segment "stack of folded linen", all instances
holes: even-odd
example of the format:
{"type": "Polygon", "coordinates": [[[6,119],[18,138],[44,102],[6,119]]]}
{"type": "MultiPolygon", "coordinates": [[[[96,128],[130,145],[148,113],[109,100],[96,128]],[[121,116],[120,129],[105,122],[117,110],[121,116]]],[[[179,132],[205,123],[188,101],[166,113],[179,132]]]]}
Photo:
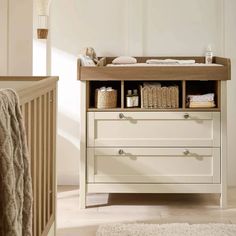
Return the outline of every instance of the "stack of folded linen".
{"type": "Polygon", "coordinates": [[[185,60],[169,59],[149,59],[145,61],[147,62],[145,63],[150,64],[155,64],[166,65],[164,64],[169,65],[182,65],[195,64],[195,60],[185,60]]]}
{"type": "Polygon", "coordinates": [[[214,93],[208,93],[210,94],[198,95],[188,95],[188,100],[190,109],[191,108],[212,108],[216,106],[214,100],[214,93]]]}

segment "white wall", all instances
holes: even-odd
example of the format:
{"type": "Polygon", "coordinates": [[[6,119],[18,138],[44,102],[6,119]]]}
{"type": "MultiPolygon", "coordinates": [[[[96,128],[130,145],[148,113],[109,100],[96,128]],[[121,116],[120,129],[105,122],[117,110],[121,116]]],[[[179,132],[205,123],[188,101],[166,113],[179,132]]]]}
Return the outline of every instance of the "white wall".
{"type": "Polygon", "coordinates": [[[232,76],[232,80],[228,82],[228,151],[229,159],[228,163],[229,169],[229,185],[236,185],[236,173],[235,169],[236,165],[236,112],[236,42],[236,26],[235,28],[236,20],[236,0],[225,0],[225,53],[227,57],[231,58],[232,76]]]}
{"type": "Polygon", "coordinates": [[[0,0],[0,65],[0,75],[32,75],[32,44],[33,22],[33,2],[30,0],[0,0]]]}
{"type": "Polygon", "coordinates": [[[58,176],[58,184],[78,184],[79,176],[79,124],[80,120],[79,113],[79,83],[76,79],[77,69],[77,57],[83,48],[89,45],[94,46],[100,55],[110,55],[125,54],[127,49],[126,4],[126,0],[98,0],[100,1],[84,0],[80,1],[76,0],[70,0],[70,5],[67,0],[53,0],[51,7],[52,61],[52,74],[60,76],[58,97],[59,101],[59,105],[58,110],[59,114],[58,119],[58,146],[57,150],[58,176]]]}
{"type": "Polygon", "coordinates": [[[221,30],[220,26],[221,22],[221,13],[219,9],[219,1],[215,0],[180,0],[176,1],[170,0],[149,0],[144,2],[145,7],[144,26],[144,45],[143,43],[144,50],[144,54],[148,56],[151,55],[203,55],[206,46],[209,42],[213,45],[215,53],[218,54],[222,52],[220,39],[221,37],[221,30]]]}
{"type": "Polygon", "coordinates": [[[9,0],[9,34],[8,38],[9,42],[9,52],[8,56],[9,58],[9,75],[32,75],[32,65],[33,61],[32,54],[32,48],[33,42],[32,44],[33,26],[33,0],[9,0]]]}
{"type": "MultiPolygon", "coordinates": [[[[234,0],[226,0],[227,16],[227,29],[225,33],[223,0],[145,0],[102,0],[98,1],[90,0],[70,0],[69,5],[67,0],[54,0],[51,7],[52,41],[52,73],[60,76],[59,89],[59,109],[58,170],[58,184],[77,184],[79,179],[79,171],[78,167],[79,161],[79,84],[76,80],[76,56],[87,46],[93,46],[100,56],[119,55],[129,54],[134,55],[153,55],[157,56],[166,55],[203,55],[206,46],[211,42],[215,55],[223,55],[226,43],[228,55],[233,57],[236,53],[231,52],[236,48],[232,41],[235,36],[235,31],[234,27],[235,17],[233,13],[236,9],[234,0]]],[[[232,80],[229,90],[229,159],[229,170],[230,184],[236,185],[236,178],[234,169],[236,162],[233,156],[236,152],[234,143],[236,131],[236,127],[234,123],[236,98],[233,92],[236,82],[232,80]]],[[[235,70],[233,65],[233,78],[235,70]]]]}
{"type": "Polygon", "coordinates": [[[7,58],[8,50],[7,52],[8,44],[8,13],[7,15],[8,9],[8,4],[7,0],[0,0],[0,75],[7,75],[7,58]]]}

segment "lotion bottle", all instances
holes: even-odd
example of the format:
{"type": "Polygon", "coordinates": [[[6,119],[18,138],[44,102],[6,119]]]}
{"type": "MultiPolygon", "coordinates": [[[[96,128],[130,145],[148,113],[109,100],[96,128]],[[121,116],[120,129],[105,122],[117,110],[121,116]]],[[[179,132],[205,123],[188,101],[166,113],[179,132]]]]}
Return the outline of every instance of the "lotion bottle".
{"type": "Polygon", "coordinates": [[[205,63],[208,64],[212,64],[213,60],[213,54],[211,45],[208,45],[205,55],[205,63]]]}

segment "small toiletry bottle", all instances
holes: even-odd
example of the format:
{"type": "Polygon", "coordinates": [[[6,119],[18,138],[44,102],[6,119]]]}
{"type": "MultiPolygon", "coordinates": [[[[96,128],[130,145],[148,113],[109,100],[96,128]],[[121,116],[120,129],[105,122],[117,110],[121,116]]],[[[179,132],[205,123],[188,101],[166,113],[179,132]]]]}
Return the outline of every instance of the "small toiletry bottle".
{"type": "Polygon", "coordinates": [[[134,90],[133,91],[133,98],[132,96],[133,100],[133,107],[138,107],[139,105],[139,101],[138,90],[136,89],[134,90]]]}
{"type": "Polygon", "coordinates": [[[128,92],[126,96],[126,105],[129,109],[129,107],[133,107],[133,101],[132,90],[128,90],[128,92]]]}
{"type": "Polygon", "coordinates": [[[205,55],[205,63],[208,64],[212,64],[213,60],[213,54],[212,50],[211,45],[208,45],[205,55]]]}

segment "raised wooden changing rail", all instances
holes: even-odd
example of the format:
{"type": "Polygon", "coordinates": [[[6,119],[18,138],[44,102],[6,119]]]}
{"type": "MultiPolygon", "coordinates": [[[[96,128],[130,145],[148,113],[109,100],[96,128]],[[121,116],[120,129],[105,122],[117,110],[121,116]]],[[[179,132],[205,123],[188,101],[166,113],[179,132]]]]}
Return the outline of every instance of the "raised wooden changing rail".
{"type": "Polygon", "coordinates": [[[21,89],[17,91],[19,95],[22,113],[25,121],[28,145],[31,158],[31,169],[33,185],[33,196],[34,200],[33,209],[33,236],[43,236],[48,234],[55,221],[55,207],[56,185],[55,173],[56,173],[55,151],[56,117],[57,85],[58,77],[50,77],[46,78],[36,77],[24,77],[20,78],[7,78],[4,80],[14,80],[35,81],[33,85],[29,88],[21,89]]]}
{"type": "MultiPolygon", "coordinates": [[[[176,66],[160,67],[162,66],[154,67],[141,67],[137,66],[127,67],[123,66],[113,67],[106,66],[102,67],[81,66],[80,58],[78,61],[78,80],[88,81],[91,80],[109,81],[120,80],[129,80],[133,81],[142,80],[229,80],[231,76],[231,64],[229,59],[225,58],[217,57],[213,57],[213,64],[217,64],[222,65],[218,67],[201,65],[195,66],[194,65],[177,67],[176,66]]],[[[205,57],[136,57],[138,63],[145,63],[147,59],[169,59],[169,58],[181,60],[194,60],[198,63],[204,63],[205,57]]],[[[111,64],[114,57],[106,57],[106,65],[111,64]]]]}

